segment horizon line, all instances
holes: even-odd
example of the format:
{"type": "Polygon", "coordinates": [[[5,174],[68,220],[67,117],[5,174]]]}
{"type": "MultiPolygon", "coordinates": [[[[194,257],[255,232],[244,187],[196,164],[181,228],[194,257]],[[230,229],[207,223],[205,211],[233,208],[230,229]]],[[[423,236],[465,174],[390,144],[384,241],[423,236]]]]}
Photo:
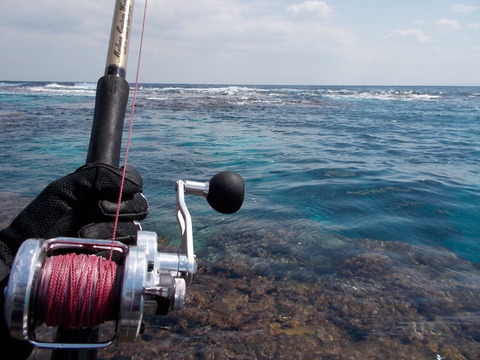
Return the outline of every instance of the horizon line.
{"type": "MultiPolygon", "coordinates": [[[[206,82],[144,82],[140,81],[139,84],[149,84],[172,85],[189,85],[224,86],[320,86],[331,87],[335,86],[358,87],[386,87],[390,86],[399,87],[480,87],[480,84],[465,84],[467,83],[459,84],[345,84],[297,84],[279,83],[275,84],[249,83],[220,83],[214,82],[210,83],[206,82]]],[[[0,83],[36,82],[39,83],[96,83],[98,81],[84,81],[62,80],[6,80],[0,79],[0,83]]],[[[128,84],[133,84],[136,82],[132,81],[128,84]]]]}

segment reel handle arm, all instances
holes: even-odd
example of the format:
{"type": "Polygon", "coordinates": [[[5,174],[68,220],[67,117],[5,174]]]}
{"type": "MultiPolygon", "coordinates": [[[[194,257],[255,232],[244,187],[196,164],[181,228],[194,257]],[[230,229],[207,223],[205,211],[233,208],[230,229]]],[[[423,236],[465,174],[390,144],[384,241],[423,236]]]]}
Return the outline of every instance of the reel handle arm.
{"type": "Polygon", "coordinates": [[[245,191],[245,183],[243,179],[239,174],[229,171],[223,171],[215,175],[207,182],[200,182],[185,180],[177,180],[177,219],[181,232],[181,250],[186,255],[187,261],[187,275],[193,275],[197,269],[194,252],[192,224],[191,217],[185,202],[185,194],[199,195],[205,197],[213,209],[221,213],[230,214],[239,210],[243,203],[245,191]]]}

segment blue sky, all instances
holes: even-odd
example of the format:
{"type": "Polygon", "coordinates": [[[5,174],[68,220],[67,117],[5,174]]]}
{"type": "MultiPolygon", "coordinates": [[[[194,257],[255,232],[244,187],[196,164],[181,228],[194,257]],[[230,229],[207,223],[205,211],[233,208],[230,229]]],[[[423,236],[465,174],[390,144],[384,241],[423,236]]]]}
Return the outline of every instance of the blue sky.
{"type": "MultiPolygon", "coordinates": [[[[150,0],[148,6],[140,82],[178,83],[364,85],[480,85],[480,1],[414,0],[308,0],[150,0]]],[[[113,9],[114,0],[2,0],[0,15],[0,80],[79,81],[95,81],[103,74],[113,9]]],[[[127,79],[134,79],[144,0],[137,0],[135,11],[127,79]]]]}

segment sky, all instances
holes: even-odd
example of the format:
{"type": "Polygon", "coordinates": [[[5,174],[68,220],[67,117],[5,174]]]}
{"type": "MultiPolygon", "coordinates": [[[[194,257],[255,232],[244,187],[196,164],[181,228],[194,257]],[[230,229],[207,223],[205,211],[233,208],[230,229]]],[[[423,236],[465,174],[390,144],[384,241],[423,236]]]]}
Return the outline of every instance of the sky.
{"type": "MultiPolygon", "coordinates": [[[[480,85],[480,0],[307,0],[149,0],[148,4],[139,80],[150,83],[314,85],[480,85]]],[[[21,81],[61,81],[84,82],[96,81],[104,71],[115,0],[0,0],[0,80],[21,81]]],[[[136,0],[135,5],[127,78],[130,82],[134,81],[138,58],[144,0],[136,0]]]]}

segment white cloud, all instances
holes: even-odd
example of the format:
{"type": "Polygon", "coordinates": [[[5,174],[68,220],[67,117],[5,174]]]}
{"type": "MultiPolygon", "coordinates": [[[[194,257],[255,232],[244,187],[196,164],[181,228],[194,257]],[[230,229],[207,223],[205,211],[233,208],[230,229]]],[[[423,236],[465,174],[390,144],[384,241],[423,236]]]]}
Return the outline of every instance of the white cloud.
{"type": "Polygon", "coordinates": [[[431,38],[425,34],[422,30],[418,29],[397,29],[386,35],[386,37],[399,38],[410,38],[423,43],[430,42],[431,38]]]}
{"type": "MultiPolygon", "coordinates": [[[[258,1],[255,6],[247,7],[242,0],[198,0],[192,5],[190,1],[178,0],[174,2],[168,1],[164,7],[154,3],[154,15],[148,16],[157,20],[153,23],[147,21],[151,37],[157,37],[164,45],[168,43],[179,49],[195,48],[195,51],[206,53],[237,51],[255,50],[262,53],[272,50],[282,52],[289,52],[305,43],[309,43],[308,49],[316,48],[322,41],[341,45],[352,41],[351,29],[343,26],[330,26],[319,23],[308,23],[292,20],[290,16],[285,16],[285,8],[271,5],[276,11],[264,7],[266,2],[258,1]]],[[[319,16],[325,16],[332,13],[331,9],[324,1],[308,1],[303,3],[290,6],[287,12],[303,17],[308,15],[319,16]]]]}
{"type": "Polygon", "coordinates": [[[304,16],[312,16],[312,15],[325,17],[333,13],[333,9],[324,1],[311,0],[300,4],[296,4],[289,6],[287,10],[295,15],[304,16]]]}
{"type": "Polygon", "coordinates": [[[452,7],[452,11],[458,13],[470,13],[475,11],[479,8],[478,7],[470,3],[471,4],[453,4],[452,7]]]}
{"type": "MultiPolygon", "coordinates": [[[[147,22],[147,30],[144,50],[148,52],[141,58],[146,73],[158,73],[159,63],[165,76],[176,75],[177,81],[196,82],[278,82],[280,78],[291,78],[298,77],[298,81],[303,83],[311,81],[313,74],[317,74],[319,63],[328,62],[334,66],[347,59],[358,59],[357,53],[359,36],[353,28],[340,24],[321,21],[303,21],[309,18],[313,20],[325,17],[333,11],[328,7],[318,6],[321,1],[307,1],[289,9],[276,0],[257,0],[253,3],[242,0],[196,0],[194,5],[190,0],[179,0],[173,1],[162,0],[152,5],[147,22]]],[[[319,76],[327,76],[327,71],[321,71],[319,76]]],[[[282,81],[295,82],[289,79],[282,81]]],[[[161,81],[169,81],[165,77],[161,81]]]]}
{"type": "Polygon", "coordinates": [[[443,19],[438,19],[436,22],[437,25],[445,29],[450,30],[460,30],[461,28],[461,27],[457,21],[452,19],[448,19],[442,18],[443,19]]]}
{"type": "MultiPolygon", "coordinates": [[[[342,4],[328,0],[249,0],[159,0],[148,3],[141,81],[149,82],[284,83],[359,83],[409,81],[402,78],[420,61],[424,64],[438,61],[438,57],[427,44],[435,42],[426,29],[431,23],[431,7],[420,7],[414,2],[400,2],[393,12],[391,7],[380,7],[373,11],[357,0],[341,0],[342,4]],[[409,24],[402,28],[395,24],[399,18],[411,20],[409,24]],[[388,33],[389,42],[381,43],[379,36],[388,33]],[[383,52],[378,48],[385,45],[383,52]]],[[[0,0],[2,11],[0,18],[0,48],[4,50],[1,55],[0,79],[35,80],[95,81],[103,70],[111,24],[113,5],[110,1],[86,0],[0,0]],[[34,62],[36,72],[24,72],[34,62]]],[[[436,28],[443,31],[461,28],[478,33],[480,22],[467,12],[475,9],[459,4],[448,17],[457,14],[459,23],[440,20],[436,28]]],[[[143,4],[140,0],[136,5],[132,29],[129,66],[133,68],[138,47],[143,4]]],[[[443,51],[455,47],[455,55],[464,53],[473,58],[471,46],[477,40],[460,42],[458,38],[444,36],[441,43],[443,51]]],[[[423,72],[412,76],[412,82],[429,83],[423,72]]],[[[472,59],[470,68],[462,69],[468,81],[477,63],[472,59]]],[[[476,0],[453,0],[449,3],[476,4],[479,13],[480,3],[476,0]]],[[[130,69],[127,76],[132,77],[135,73],[130,69]]],[[[452,69],[445,60],[445,69],[452,69]]],[[[433,6],[436,0],[429,0],[433,6]]]]}
{"type": "Polygon", "coordinates": [[[76,2],[60,0],[44,0],[40,1],[22,0],[2,0],[2,18],[0,21],[0,25],[8,26],[12,28],[49,33],[54,33],[61,29],[61,32],[83,32],[87,33],[92,31],[92,27],[101,27],[105,23],[100,20],[104,17],[111,20],[112,6],[103,2],[91,0],[87,0],[80,2],[76,2]]]}

